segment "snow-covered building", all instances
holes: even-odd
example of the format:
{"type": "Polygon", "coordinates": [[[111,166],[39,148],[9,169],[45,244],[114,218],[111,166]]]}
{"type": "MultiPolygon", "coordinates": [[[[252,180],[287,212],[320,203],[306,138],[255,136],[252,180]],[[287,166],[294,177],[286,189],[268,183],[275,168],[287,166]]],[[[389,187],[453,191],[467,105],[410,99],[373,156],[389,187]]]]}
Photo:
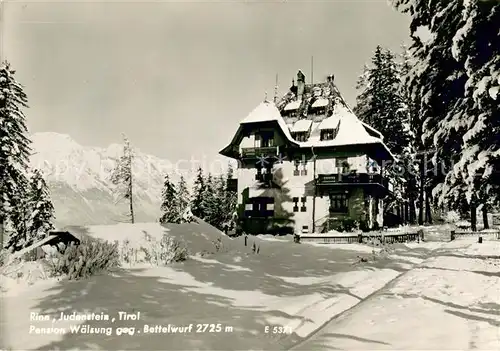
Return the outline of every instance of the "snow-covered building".
{"type": "Polygon", "coordinates": [[[391,195],[391,187],[384,175],[384,165],[395,158],[384,143],[381,133],[359,120],[344,100],[334,83],[333,76],[329,76],[325,82],[316,84],[306,84],[304,74],[299,70],[296,85],[294,81],[289,92],[277,102],[265,101],[258,105],[240,124],[232,140],[220,153],[225,156],[238,160],[237,185],[239,218],[242,230],[248,233],[299,232],[323,232],[329,228],[333,229],[354,221],[370,227],[383,225],[383,209],[384,199],[391,195]]]}

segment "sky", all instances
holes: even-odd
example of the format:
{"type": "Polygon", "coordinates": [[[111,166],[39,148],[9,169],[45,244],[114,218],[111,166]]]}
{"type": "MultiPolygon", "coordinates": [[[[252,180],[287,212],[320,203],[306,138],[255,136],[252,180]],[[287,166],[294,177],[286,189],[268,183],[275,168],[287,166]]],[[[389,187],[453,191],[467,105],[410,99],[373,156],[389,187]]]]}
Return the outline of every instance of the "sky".
{"type": "Polygon", "coordinates": [[[120,141],[122,131],[128,136],[134,146],[143,151],[174,162],[187,159],[220,160],[218,153],[232,138],[241,120],[268,96],[272,99],[277,75],[280,94],[286,93],[299,68],[305,73],[307,82],[311,81],[311,57],[314,57],[313,73],[314,81],[324,80],[327,75],[334,74],[337,86],[351,105],[355,103],[357,78],[377,45],[396,50],[409,41],[409,19],[389,6],[386,0],[336,1],[195,1],[118,2],[92,1],[8,1],[3,3],[1,38],[2,59],[7,59],[16,71],[17,80],[26,87],[30,108],[25,111],[31,133],[48,131],[67,134],[82,145],[103,147],[120,141]]]}

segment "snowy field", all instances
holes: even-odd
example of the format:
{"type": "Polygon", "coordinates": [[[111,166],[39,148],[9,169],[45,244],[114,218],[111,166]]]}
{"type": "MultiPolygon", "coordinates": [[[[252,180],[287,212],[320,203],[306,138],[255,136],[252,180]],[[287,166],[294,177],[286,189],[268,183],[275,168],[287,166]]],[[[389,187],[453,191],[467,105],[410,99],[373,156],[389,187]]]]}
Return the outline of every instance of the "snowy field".
{"type": "MultiPolygon", "coordinates": [[[[242,237],[231,239],[205,223],[178,225],[162,227],[157,224],[143,224],[70,228],[76,235],[89,235],[112,241],[128,241],[139,246],[145,231],[155,238],[167,233],[185,241],[194,256],[187,262],[166,267],[134,267],[76,282],[40,281],[28,288],[4,293],[3,304],[6,308],[5,321],[2,326],[9,337],[7,345],[14,349],[163,349],[166,341],[171,349],[234,349],[235,345],[242,349],[283,349],[291,346],[328,321],[333,316],[355,305],[396,277],[409,269],[416,257],[425,258],[432,250],[421,246],[409,256],[404,255],[411,252],[404,244],[394,248],[393,255],[400,254],[398,259],[382,256],[377,256],[377,252],[360,245],[347,246],[325,245],[321,247],[294,244],[289,237],[276,238],[267,236],[249,237],[247,248],[242,237]],[[134,325],[138,332],[132,337],[85,334],[53,334],[37,335],[29,332],[30,327],[48,327],[52,322],[30,321],[30,312],[53,315],[64,313],[102,312],[115,315],[120,311],[141,312],[140,321],[129,321],[113,326],[134,325]],[[234,328],[230,333],[192,333],[188,335],[146,335],[139,333],[145,325],[168,324],[182,325],[192,323],[219,323],[234,328]],[[223,241],[224,249],[212,256],[200,257],[198,253],[211,248],[216,239],[223,241]],[[265,333],[265,326],[283,326],[286,334],[265,333]],[[251,247],[255,241],[260,250],[259,254],[252,253],[251,247]],[[359,262],[361,257],[367,258],[368,262],[359,262]]],[[[111,325],[104,321],[89,321],[88,325],[97,326],[111,325]]],[[[68,328],[76,322],[56,322],[58,327],[68,328]]]]}
{"type": "Polygon", "coordinates": [[[443,350],[498,350],[500,343],[500,306],[499,302],[500,280],[500,241],[488,241],[478,244],[477,237],[448,243],[436,252],[435,256],[425,261],[419,266],[400,277],[389,286],[338,319],[332,322],[294,349],[299,350],[373,350],[377,349],[394,350],[422,350],[426,349],[443,350]]]}
{"type": "MultiPolygon", "coordinates": [[[[403,310],[418,315],[413,322],[422,324],[423,318],[441,318],[438,301],[450,302],[441,296],[448,290],[450,299],[467,291],[468,285],[460,274],[469,274],[477,299],[487,301],[493,298],[494,284],[498,278],[498,266],[487,266],[489,261],[479,258],[499,249],[497,241],[475,244],[465,240],[448,243],[396,244],[387,249],[374,248],[364,245],[334,245],[294,244],[289,237],[276,238],[267,236],[249,237],[247,248],[242,237],[231,239],[204,223],[162,227],[156,224],[83,227],[80,232],[112,241],[121,239],[139,243],[145,231],[154,236],[165,232],[185,240],[193,254],[208,249],[217,238],[221,238],[226,248],[211,256],[194,256],[188,261],[167,267],[133,267],[75,282],[41,281],[30,287],[3,295],[4,318],[1,327],[7,337],[7,346],[15,350],[45,349],[116,350],[130,349],[209,350],[267,350],[288,349],[301,342],[309,350],[329,349],[325,346],[346,349],[368,349],[383,348],[394,349],[441,348],[439,342],[431,338],[420,340],[413,346],[392,341],[407,324],[403,310]],[[75,313],[103,313],[117,318],[119,311],[140,313],[140,320],[111,321],[30,321],[30,312],[53,316],[75,313]],[[146,334],[144,326],[190,325],[198,323],[231,327],[225,332],[146,334]],[[112,334],[71,333],[69,327],[84,324],[97,328],[114,327],[112,334]],[[65,328],[66,334],[36,334],[33,329],[54,327],[65,328]],[[115,335],[118,327],[134,327],[134,335],[115,335]],[[369,337],[395,346],[358,341],[369,337]],[[260,249],[259,255],[251,252],[253,241],[260,249]],[[272,333],[273,326],[282,327],[282,333],[272,333]],[[490,276],[481,275],[475,271],[492,272],[490,276]],[[331,328],[345,328],[341,331],[327,332],[331,328]],[[450,267],[461,267],[462,271],[452,271],[450,267]],[[309,340],[310,334],[319,329],[318,333],[309,340]],[[484,278],[474,281],[476,274],[484,278]],[[415,297],[426,290],[424,297],[415,297]],[[351,339],[340,335],[355,335],[351,339]]],[[[491,329],[483,322],[476,345],[489,345],[487,340],[494,341],[491,329]]],[[[464,307],[473,300],[460,299],[452,303],[464,307]]],[[[494,305],[480,305],[481,310],[494,309],[494,305]]],[[[448,331],[441,328],[442,336],[448,331]]],[[[426,335],[424,330],[416,335],[426,335]]]]}

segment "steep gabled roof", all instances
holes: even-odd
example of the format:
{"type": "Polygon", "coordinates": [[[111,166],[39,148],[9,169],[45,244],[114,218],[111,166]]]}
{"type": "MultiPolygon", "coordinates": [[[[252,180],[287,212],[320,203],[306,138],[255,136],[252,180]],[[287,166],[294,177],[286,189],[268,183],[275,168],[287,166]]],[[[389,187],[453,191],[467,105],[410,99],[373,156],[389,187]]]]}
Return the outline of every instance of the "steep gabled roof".
{"type": "Polygon", "coordinates": [[[227,145],[224,149],[220,151],[221,154],[227,156],[234,154],[236,143],[241,139],[245,126],[251,125],[255,123],[259,123],[266,122],[275,123],[277,128],[281,131],[287,140],[294,146],[298,146],[298,143],[293,138],[284,120],[275,104],[267,101],[261,103],[242,120],[238,129],[229,145],[227,145]]]}
{"type": "Polygon", "coordinates": [[[260,122],[270,122],[274,121],[278,123],[283,132],[288,139],[294,141],[287,126],[283,118],[280,113],[275,104],[267,101],[261,103],[240,122],[240,125],[244,125],[249,124],[260,122]]]}
{"type": "Polygon", "coordinates": [[[367,124],[359,120],[348,105],[333,82],[333,76],[331,76],[326,83],[310,84],[304,84],[303,93],[301,97],[296,96],[298,90],[293,86],[277,104],[265,101],[260,104],[245,118],[240,122],[240,126],[231,143],[220,153],[227,156],[233,152],[245,126],[261,122],[267,122],[276,123],[276,127],[280,130],[291,145],[300,148],[312,148],[333,147],[355,145],[373,145],[377,154],[382,153],[386,157],[396,159],[384,143],[382,134],[367,124]],[[292,138],[291,132],[304,130],[306,123],[310,132],[309,138],[301,143],[292,138]],[[334,140],[320,140],[321,129],[337,129],[334,140]],[[324,109],[319,116],[318,108],[324,109]],[[295,116],[289,116],[290,112],[294,112],[295,116]]]}

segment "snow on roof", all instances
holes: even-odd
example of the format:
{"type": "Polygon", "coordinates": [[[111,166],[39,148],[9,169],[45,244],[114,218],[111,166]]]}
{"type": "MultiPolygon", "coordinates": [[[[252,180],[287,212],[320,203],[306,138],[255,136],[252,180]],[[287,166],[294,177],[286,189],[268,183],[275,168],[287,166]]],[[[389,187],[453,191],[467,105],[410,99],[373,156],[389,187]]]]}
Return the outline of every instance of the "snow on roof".
{"type": "Polygon", "coordinates": [[[247,117],[240,122],[241,125],[246,124],[260,122],[275,121],[277,122],[287,138],[292,142],[296,143],[292,137],[286,123],[274,103],[264,101],[257,106],[247,117]]]}
{"type": "Polygon", "coordinates": [[[320,130],[325,129],[336,129],[338,126],[340,122],[340,118],[339,116],[334,114],[334,115],[323,120],[318,127],[320,130]]]}
{"type": "Polygon", "coordinates": [[[286,111],[295,110],[299,108],[301,103],[301,101],[297,100],[295,101],[293,101],[286,105],[284,109],[286,111]]]}
{"type": "Polygon", "coordinates": [[[305,132],[309,131],[310,128],[312,123],[312,120],[306,119],[301,119],[296,122],[291,129],[291,132],[305,132]]]}
{"type": "Polygon", "coordinates": [[[318,140],[318,138],[311,138],[307,141],[298,143],[301,147],[321,147],[347,145],[364,144],[371,144],[378,143],[383,145],[390,154],[390,151],[380,138],[372,137],[366,130],[363,124],[348,107],[338,104],[334,108],[334,112],[332,116],[324,120],[318,127],[324,129],[324,126],[328,126],[336,120],[338,124],[340,123],[338,132],[336,136],[333,140],[318,140]]]}
{"type": "Polygon", "coordinates": [[[320,107],[324,107],[328,105],[329,104],[329,100],[325,98],[319,98],[313,103],[311,107],[314,108],[320,107]]]}

